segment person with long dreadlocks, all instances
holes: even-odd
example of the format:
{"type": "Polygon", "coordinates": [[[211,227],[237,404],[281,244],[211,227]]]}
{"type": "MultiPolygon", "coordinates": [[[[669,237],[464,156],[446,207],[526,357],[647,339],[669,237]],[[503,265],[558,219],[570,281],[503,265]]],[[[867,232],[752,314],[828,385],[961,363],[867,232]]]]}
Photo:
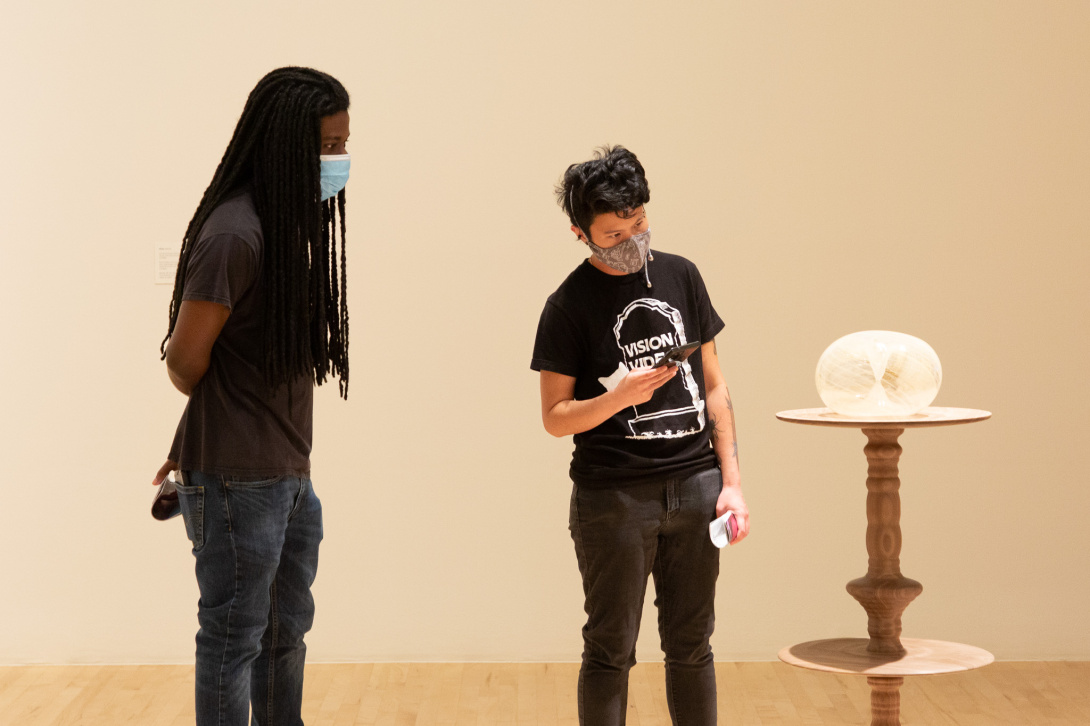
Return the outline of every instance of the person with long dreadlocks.
{"type": "Polygon", "coordinates": [[[223,157],[184,234],[166,335],[161,347],[172,383],[189,398],[167,461],[154,478],[157,485],[173,470],[179,470],[178,497],[195,558],[200,594],[196,643],[196,724],[246,725],[252,708],[253,724],[299,725],[305,652],[304,635],[313,624],[314,604],[311,593],[323,531],[321,506],[310,481],[313,386],[338,375],[341,396],[346,397],[349,377],[345,263],[345,185],[348,176],[349,96],[340,81],[309,68],[285,67],[270,72],[252,89],[223,157]],[[341,244],[339,257],[335,238],[339,220],[341,244]]]}

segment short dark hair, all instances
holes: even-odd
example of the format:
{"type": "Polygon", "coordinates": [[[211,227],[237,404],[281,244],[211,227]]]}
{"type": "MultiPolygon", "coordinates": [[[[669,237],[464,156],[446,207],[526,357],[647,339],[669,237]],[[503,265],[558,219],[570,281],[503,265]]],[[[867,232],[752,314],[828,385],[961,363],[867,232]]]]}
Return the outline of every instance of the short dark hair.
{"type": "Polygon", "coordinates": [[[633,210],[648,202],[650,198],[649,188],[643,167],[635,155],[623,146],[602,146],[595,151],[594,159],[569,166],[565,172],[562,181],[555,189],[558,202],[573,224],[581,229],[589,236],[589,228],[598,214],[614,212],[625,218],[633,210]]]}

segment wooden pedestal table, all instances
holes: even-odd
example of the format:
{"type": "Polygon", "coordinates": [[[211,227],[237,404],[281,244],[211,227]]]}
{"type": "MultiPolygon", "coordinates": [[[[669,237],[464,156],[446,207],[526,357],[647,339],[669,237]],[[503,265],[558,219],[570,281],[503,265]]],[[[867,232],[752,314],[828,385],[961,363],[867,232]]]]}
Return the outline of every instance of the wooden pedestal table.
{"type": "Polygon", "coordinates": [[[860,428],[869,441],[864,449],[868,461],[867,496],[867,547],[869,562],[867,575],[849,582],[846,589],[867,610],[869,639],[845,638],[813,641],[784,648],[779,654],[779,659],[794,666],[835,673],[867,675],[871,691],[871,726],[894,726],[899,724],[900,701],[899,690],[905,676],[958,672],[987,665],[995,659],[987,651],[968,645],[939,641],[901,638],[901,615],[909,603],[923,591],[920,582],[902,576],[899,559],[901,544],[898,462],[902,449],[897,441],[904,429],[972,423],[990,418],[990,412],[972,409],[931,407],[911,416],[898,417],[854,418],[837,414],[826,408],[785,411],[776,415],[780,420],[800,424],[860,428]]]}

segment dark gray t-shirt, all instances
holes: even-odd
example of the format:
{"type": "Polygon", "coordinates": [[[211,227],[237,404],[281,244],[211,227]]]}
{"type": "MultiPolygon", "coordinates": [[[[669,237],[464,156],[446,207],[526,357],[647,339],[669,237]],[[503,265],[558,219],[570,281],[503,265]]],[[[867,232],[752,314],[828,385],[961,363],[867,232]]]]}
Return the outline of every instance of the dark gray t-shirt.
{"type": "Polygon", "coordinates": [[[176,432],[170,455],[181,470],[233,476],[256,477],[309,474],[312,436],[313,382],[304,376],[272,392],[265,384],[263,370],[263,327],[264,303],[262,227],[249,193],[243,193],[222,203],[210,216],[195,241],[187,265],[182,300],[209,301],[227,306],[232,311],[213,347],[208,371],[193,390],[176,432]]]}

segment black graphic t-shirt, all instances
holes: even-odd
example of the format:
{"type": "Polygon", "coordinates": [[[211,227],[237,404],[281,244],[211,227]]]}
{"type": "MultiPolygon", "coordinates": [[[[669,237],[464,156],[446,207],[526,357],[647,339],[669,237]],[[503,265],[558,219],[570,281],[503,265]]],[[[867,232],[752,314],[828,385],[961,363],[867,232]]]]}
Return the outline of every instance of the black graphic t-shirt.
{"type": "MultiPolygon", "coordinates": [[[[584,260],[548,299],[538,325],[531,368],[575,377],[575,400],[588,400],[613,389],[630,369],[652,366],[669,348],[688,342],[708,343],[725,327],[710,301],[696,265],[681,257],[654,250],[648,270],[653,287],[648,289],[643,271],[620,276],[606,274],[584,260]]],[[[656,391],[650,401],[624,409],[592,430],[575,435],[571,476],[577,485],[592,488],[616,487],[685,474],[715,465],[706,410],[702,357],[697,350],[680,368],[677,375],[656,391]]]]}

